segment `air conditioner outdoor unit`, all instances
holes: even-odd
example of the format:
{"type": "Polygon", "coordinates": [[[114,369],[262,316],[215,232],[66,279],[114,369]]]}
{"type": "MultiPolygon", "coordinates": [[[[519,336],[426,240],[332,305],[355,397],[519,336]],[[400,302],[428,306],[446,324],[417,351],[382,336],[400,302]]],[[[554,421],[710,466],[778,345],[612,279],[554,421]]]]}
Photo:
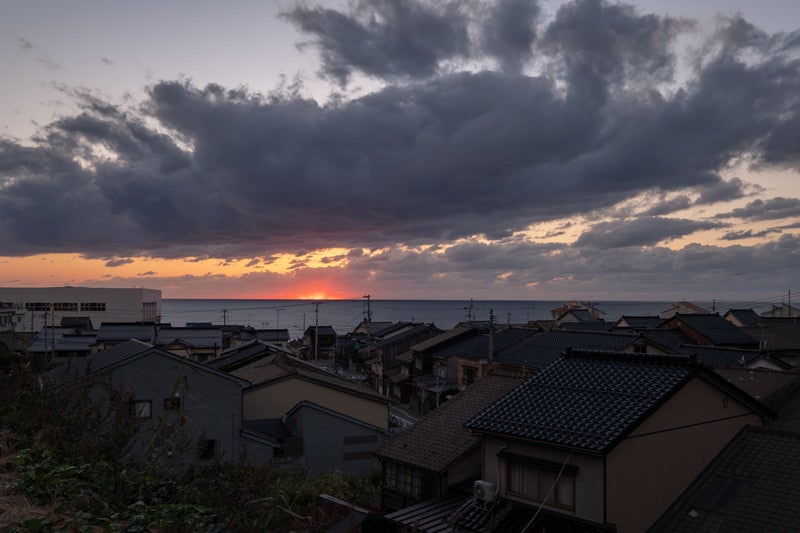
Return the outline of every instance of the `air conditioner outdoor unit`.
{"type": "Polygon", "coordinates": [[[479,480],[475,480],[473,488],[473,494],[476,500],[487,502],[490,502],[494,500],[496,495],[496,488],[494,484],[487,481],[479,480]]]}

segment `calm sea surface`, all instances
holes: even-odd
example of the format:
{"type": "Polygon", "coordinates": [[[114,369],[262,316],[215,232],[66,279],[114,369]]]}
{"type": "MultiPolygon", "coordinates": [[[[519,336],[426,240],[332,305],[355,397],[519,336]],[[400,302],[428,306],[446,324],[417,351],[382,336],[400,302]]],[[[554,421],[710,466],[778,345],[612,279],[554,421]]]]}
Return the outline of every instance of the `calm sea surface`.
{"type": "MultiPolygon", "coordinates": [[[[323,300],[318,305],[308,300],[230,300],[208,299],[164,299],[162,303],[162,322],[182,327],[188,323],[204,323],[252,326],[259,329],[276,328],[287,328],[292,338],[301,337],[306,328],[314,325],[331,326],[339,334],[349,333],[365,318],[367,311],[367,300],[323,300]]],[[[449,329],[465,319],[488,320],[492,311],[497,322],[523,323],[533,320],[551,318],[550,310],[565,302],[556,301],[416,300],[371,300],[369,305],[373,321],[411,321],[432,323],[443,329],[449,329]]],[[[592,303],[606,313],[606,320],[613,321],[624,315],[655,315],[671,306],[672,302],[602,301],[592,303]]],[[[711,310],[711,302],[694,302],[711,310]]],[[[723,312],[728,309],[718,304],[717,310],[723,312]]]]}

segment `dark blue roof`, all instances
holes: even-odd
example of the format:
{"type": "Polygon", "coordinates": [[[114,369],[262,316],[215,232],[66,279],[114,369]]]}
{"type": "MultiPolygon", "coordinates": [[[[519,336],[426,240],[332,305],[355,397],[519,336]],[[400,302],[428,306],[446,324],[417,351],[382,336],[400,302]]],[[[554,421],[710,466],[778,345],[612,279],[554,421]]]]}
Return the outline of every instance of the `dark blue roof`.
{"type": "Polygon", "coordinates": [[[584,353],[562,357],[467,423],[465,427],[482,432],[488,432],[602,452],[608,450],[685,382],[698,367],[687,358],[676,356],[661,356],[622,354],[605,352],[593,354],[584,353]]]}
{"type": "Polygon", "coordinates": [[[636,340],[637,336],[633,334],[623,333],[595,332],[560,330],[552,330],[531,336],[497,353],[495,359],[499,362],[543,368],[557,359],[569,348],[586,350],[609,351],[617,351],[636,340]]]}
{"type": "MultiPolygon", "coordinates": [[[[715,345],[724,346],[759,346],[759,341],[742,329],[729,322],[717,314],[676,314],[673,320],[681,322],[693,330],[699,333],[715,345]]],[[[666,321],[662,327],[669,325],[666,321]]]]}

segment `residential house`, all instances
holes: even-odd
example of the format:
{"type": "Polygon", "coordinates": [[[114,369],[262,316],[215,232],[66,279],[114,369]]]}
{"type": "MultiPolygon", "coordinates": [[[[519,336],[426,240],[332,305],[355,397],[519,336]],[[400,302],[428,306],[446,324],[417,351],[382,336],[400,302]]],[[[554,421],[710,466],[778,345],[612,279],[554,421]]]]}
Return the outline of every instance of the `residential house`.
{"type": "Polygon", "coordinates": [[[465,429],[463,424],[492,404],[521,382],[521,378],[501,375],[489,375],[462,391],[438,409],[428,414],[410,428],[388,440],[375,453],[382,464],[382,505],[384,510],[392,511],[401,509],[422,501],[443,497],[454,491],[454,486],[480,478],[481,469],[480,439],[465,429]]]}
{"type": "Polygon", "coordinates": [[[222,351],[219,356],[213,359],[206,361],[207,365],[218,370],[226,372],[232,372],[237,369],[266,358],[278,355],[296,356],[294,351],[281,345],[269,343],[258,339],[253,339],[248,342],[234,346],[222,351]]]}
{"type": "Polygon", "coordinates": [[[414,345],[437,336],[443,332],[431,324],[415,323],[406,323],[400,322],[376,333],[366,345],[362,346],[359,352],[364,360],[364,369],[371,386],[378,392],[386,396],[391,394],[390,390],[393,382],[388,379],[390,375],[396,375],[400,372],[398,356],[406,352],[414,345]]]}
{"type": "Polygon", "coordinates": [[[663,319],[671,318],[677,314],[710,314],[712,312],[698,305],[688,301],[678,301],[669,308],[664,310],[659,313],[659,317],[663,319]]]}
{"type": "Polygon", "coordinates": [[[762,350],[771,357],[779,359],[795,367],[800,366],[800,321],[796,318],[763,318],[755,323],[743,329],[758,340],[762,350]]]}
{"type": "Polygon", "coordinates": [[[752,309],[729,309],[722,317],[738,327],[747,327],[753,325],[761,319],[761,316],[752,309]]]}
{"type": "Polygon", "coordinates": [[[93,353],[105,350],[113,346],[129,340],[134,339],[150,344],[154,344],[157,338],[157,331],[159,327],[169,327],[171,324],[157,324],[153,322],[103,322],[98,329],[96,339],[96,343],[92,348],[93,353]]]}
{"type": "Polygon", "coordinates": [[[286,461],[307,467],[314,474],[338,470],[361,474],[377,470],[380,465],[372,452],[384,442],[389,430],[389,400],[361,384],[352,382],[331,372],[320,369],[311,363],[284,353],[274,351],[269,355],[232,370],[232,375],[254,383],[244,391],[244,417],[247,427],[279,427],[277,435],[264,433],[267,438],[290,440],[294,455],[288,450],[280,451],[286,461]]]}
{"type": "Polygon", "coordinates": [[[762,418],[772,415],[767,408],[714,373],[685,357],[611,353],[569,352],[470,421],[465,426],[483,438],[482,479],[476,483],[476,500],[471,503],[471,511],[499,517],[501,509],[520,504],[540,506],[551,512],[603,526],[614,525],[620,533],[645,531],[737,432],[747,425],[761,425],[762,418]]]}
{"type": "Polygon", "coordinates": [[[789,304],[782,302],[778,304],[772,304],[771,309],[768,310],[761,313],[761,317],[768,318],[800,318],[800,309],[789,304]]]}
{"type": "Polygon", "coordinates": [[[84,357],[90,354],[96,341],[96,331],[90,329],[86,330],[79,328],[56,326],[44,326],[33,340],[25,349],[25,354],[41,356],[50,359],[57,357],[84,357]]]}
{"type": "Polygon", "coordinates": [[[662,323],[659,329],[676,329],[691,339],[690,344],[710,346],[719,346],[748,349],[759,349],[759,341],[742,328],[737,327],[717,314],[683,314],[677,313],[662,323]]]}
{"type": "Polygon", "coordinates": [[[558,321],[558,319],[570,311],[588,311],[593,318],[599,320],[604,320],[606,314],[592,303],[573,301],[569,301],[551,310],[552,319],[558,321]]]}
{"type": "Polygon", "coordinates": [[[132,446],[135,456],[169,464],[225,462],[248,462],[257,464],[271,461],[276,443],[248,432],[242,427],[242,391],[250,382],[135,340],[130,340],[80,359],[73,359],[45,375],[47,386],[64,386],[89,385],[96,394],[103,395],[107,384],[124,397],[140,425],[132,446]]]}
{"type": "Polygon", "coordinates": [[[157,328],[155,345],[173,354],[195,361],[202,362],[216,357],[228,346],[224,343],[222,326],[206,326],[178,327],[166,326],[157,328]]]}
{"type": "Polygon", "coordinates": [[[665,319],[657,316],[640,316],[622,315],[613,326],[612,330],[631,330],[636,332],[658,328],[665,319]]]}
{"type": "Polygon", "coordinates": [[[332,326],[311,326],[306,329],[303,339],[303,346],[301,352],[301,356],[305,359],[309,360],[330,359],[334,358],[337,339],[337,334],[332,326]]]}

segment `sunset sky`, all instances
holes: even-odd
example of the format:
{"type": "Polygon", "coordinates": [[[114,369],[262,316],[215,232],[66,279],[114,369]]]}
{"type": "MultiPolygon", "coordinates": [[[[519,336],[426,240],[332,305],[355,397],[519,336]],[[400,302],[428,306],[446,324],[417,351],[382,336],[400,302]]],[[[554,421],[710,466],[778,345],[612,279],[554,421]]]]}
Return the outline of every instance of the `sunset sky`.
{"type": "Polygon", "coordinates": [[[456,299],[771,300],[800,287],[800,5],[796,0],[632,1],[461,1],[387,0],[271,2],[245,0],[215,1],[3,0],[0,4],[0,286],[93,286],[162,288],[164,298],[337,298],[456,299]]]}

